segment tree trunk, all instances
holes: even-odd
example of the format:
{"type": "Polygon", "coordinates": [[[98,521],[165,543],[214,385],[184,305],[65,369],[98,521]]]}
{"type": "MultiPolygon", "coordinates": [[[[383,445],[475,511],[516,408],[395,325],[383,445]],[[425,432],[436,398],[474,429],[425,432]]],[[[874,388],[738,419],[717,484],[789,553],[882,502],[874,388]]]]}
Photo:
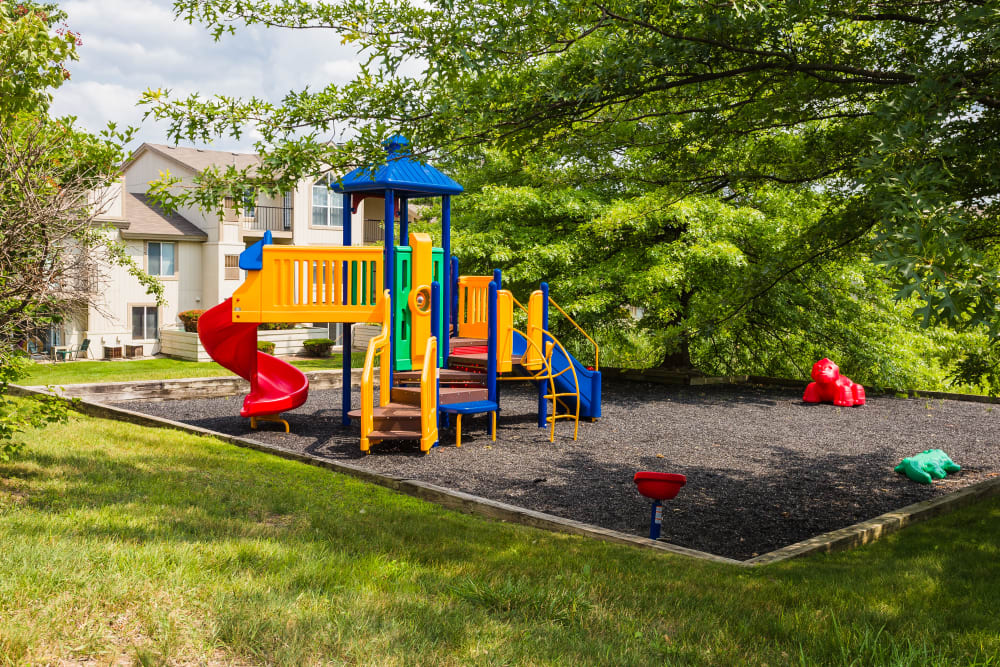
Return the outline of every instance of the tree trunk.
{"type": "Polygon", "coordinates": [[[674,371],[683,372],[688,372],[696,370],[692,364],[687,339],[684,338],[679,349],[665,355],[658,365],[658,368],[674,371]]]}

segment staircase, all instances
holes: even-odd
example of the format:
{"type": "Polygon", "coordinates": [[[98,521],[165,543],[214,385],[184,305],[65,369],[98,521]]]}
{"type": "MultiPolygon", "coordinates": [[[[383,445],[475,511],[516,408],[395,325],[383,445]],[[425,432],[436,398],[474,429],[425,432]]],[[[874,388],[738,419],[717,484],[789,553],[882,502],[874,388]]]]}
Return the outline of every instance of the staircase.
{"type": "MultiPolygon", "coordinates": [[[[393,385],[390,391],[390,400],[386,405],[374,407],[373,429],[367,437],[373,441],[402,440],[419,440],[421,436],[421,398],[420,391],[421,371],[401,371],[393,374],[393,385]]],[[[488,398],[485,370],[458,370],[449,367],[454,365],[486,368],[486,354],[470,356],[450,354],[448,367],[438,370],[440,387],[438,404],[442,405],[484,400],[488,398]]],[[[451,338],[451,348],[486,345],[486,340],[451,338]]],[[[361,418],[361,409],[349,411],[349,416],[354,419],[361,418]]]]}

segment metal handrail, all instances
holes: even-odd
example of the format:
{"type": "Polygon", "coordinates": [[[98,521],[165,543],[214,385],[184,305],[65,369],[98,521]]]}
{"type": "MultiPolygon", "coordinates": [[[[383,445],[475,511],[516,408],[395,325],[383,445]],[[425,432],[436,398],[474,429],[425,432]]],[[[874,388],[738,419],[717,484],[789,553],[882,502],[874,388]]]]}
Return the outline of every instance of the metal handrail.
{"type": "Polygon", "coordinates": [[[567,313],[561,308],[555,300],[549,297],[549,301],[576,329],[582,333],[587,340],[594,346],[595,352],[595,357],[594,370],[599,370],[599,347],[592,337],[586,333],[582,327],[567,313]]]}

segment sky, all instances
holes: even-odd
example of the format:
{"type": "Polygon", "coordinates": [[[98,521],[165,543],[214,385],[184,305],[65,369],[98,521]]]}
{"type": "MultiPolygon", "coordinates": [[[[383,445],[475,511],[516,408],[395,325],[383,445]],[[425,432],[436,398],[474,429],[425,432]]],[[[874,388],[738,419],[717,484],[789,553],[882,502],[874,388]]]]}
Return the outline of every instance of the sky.
{"type": "MultiPolygon", "coordinates": [[[[352,79],[360,64],[353,47],[341,45],[339,37],[327,30],[287,30],[239,27],[235,36],[226,36],[216,43],[206,28],[174,19],[171,0],[73,0],[59,3],[68,15],[67,26],[82,37],[82,45],[77,48],[80,60],[70,64],[71,79],[56,91],[52,112],[57,116],[76,115],[80,126],[95,132],[105,127],[108,121],[140,127],[131,149],[144,142],[169,143],[166,124],[142,120],[143,110],[136,105],[144,89],[170,89],[175,97],[197,92],[205,96],[221,94],[243,97],[257,96],[277,102],[288,92],[309,86],[314,91],[332,83],[343,84],[352,79]]],[[[217,149],[252,152],[253,135],[244,135],[241,139],[223,138],[211,144],[183,144],[217,149]]]]}

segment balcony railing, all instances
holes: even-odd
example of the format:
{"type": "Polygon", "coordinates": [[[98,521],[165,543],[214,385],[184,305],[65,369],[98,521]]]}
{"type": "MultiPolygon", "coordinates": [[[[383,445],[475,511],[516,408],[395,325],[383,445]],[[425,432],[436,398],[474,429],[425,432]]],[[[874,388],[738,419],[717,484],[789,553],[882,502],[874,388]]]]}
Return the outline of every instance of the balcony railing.
{"type": "Polygon", "coordinates": [[[363,244],[369,244],[384,241],[385,237],[384,221],[380,219],[365,219],[363,229],[363,244]]]}
{"type": "Polygon", "coordinates": [[[224,208],[242,222],[244,229],[255,231],[292,231],[292,208],[277,206],[244,206],[231,197],[226,197],[224,203],[224,208]]]}

